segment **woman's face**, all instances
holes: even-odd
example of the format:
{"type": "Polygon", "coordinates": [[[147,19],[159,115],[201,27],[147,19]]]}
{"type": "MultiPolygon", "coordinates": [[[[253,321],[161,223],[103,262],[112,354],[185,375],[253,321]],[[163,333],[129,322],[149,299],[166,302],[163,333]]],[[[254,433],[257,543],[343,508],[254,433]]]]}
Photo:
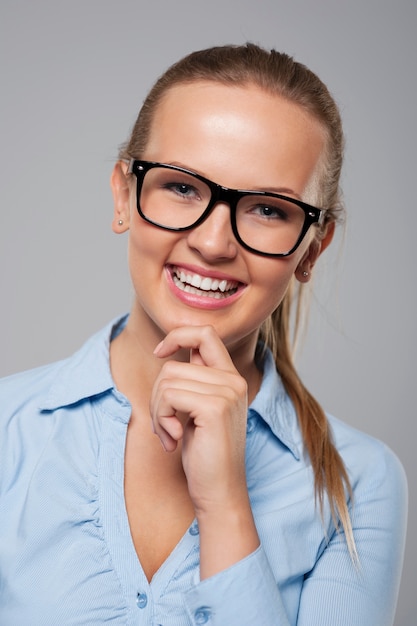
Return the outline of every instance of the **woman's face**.
{"type": "MultiPolygon", "coordinates": [[[[137,322],[139,332],[148,334],[156,343],[172,328],[184,325],[212,325],[231,351],[238,346],[254,346],[260,325],[280,303],[295,272],[301,278],[302,270],[310,270],[317,254],[311,245],[313,228],[297,250],[288,258],[268,258],[251,253],[240,246],[232,233],[229,205],[219,203],[202,225],[188,231],[178,233],[161,230],[144,221],[136,210],[136,178],[129,183],[129,195],[122,201],[117,191],[123,176],[120,164],[113,175],[113,189],[116,201],[115,225],[121,217],[129,228],[129,263],[135,296],[132,316],[137,322]],[[219,299],[183,289],[184,285],[178,285],[178,279],[197,284],[203,280],[214,289],[219,285],[233,287],[229,296],[219,299]]],[[[268,190],[312,202],[311,189],[324,143],[324,135],[320,125],[300,108],[282,98],[269,94],[254,86],[231,87],[211,82],[197,82],[170,88],[156,112],[143,159],[178,165],[194,171],[220,184],[231,188],[268,190]]]]}

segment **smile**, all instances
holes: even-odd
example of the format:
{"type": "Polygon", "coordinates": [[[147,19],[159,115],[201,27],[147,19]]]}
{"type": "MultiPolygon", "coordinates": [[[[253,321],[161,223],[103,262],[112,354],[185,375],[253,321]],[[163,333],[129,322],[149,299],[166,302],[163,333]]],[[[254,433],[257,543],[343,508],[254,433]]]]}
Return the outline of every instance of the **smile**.
{"type": "Polygon", "coordinates": [[[222,299],[227,298],[235,294],[240,282],[228,280],[221,280],[204,276],[194,273],[187,272],[175,267],[172,270],[172,276],[174,284],[181,290],[188,293],[199,296],[210,297],[216,299],[222,299]]]}

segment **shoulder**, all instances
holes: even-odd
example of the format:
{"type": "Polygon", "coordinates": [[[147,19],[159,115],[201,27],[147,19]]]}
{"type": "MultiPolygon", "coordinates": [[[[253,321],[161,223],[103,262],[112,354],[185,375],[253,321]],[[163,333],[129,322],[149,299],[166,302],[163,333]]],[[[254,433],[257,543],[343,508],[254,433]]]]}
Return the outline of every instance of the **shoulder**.
{"type": "Polygon", "coordinates": [[[126,322],[127,315],[114,320],[87,340],[75,353],[63,360],[22,372],[0,379],[0,424],[9,413],[21,412],[25,407],[50,410],[76,403],[82,399],[99,394],[113,386],[109,361],[109,346],[112,337],[116,336],[126,322]]]}
{"type": "Polygon", "coordinates": [[[35,404],[42,399],[60,370],[68,360],[63,360],[14,374],[0,379],[0,420],[10,411],[17,410],[29,402],[35,404]]]}
{"type": "Polygon", "coordinates": [[[28,451],[36,449],[41,450],[53,426],[53,414],[42,412],[42,407],[50,389],[65,361],[61,361],[16,374],[0,379],[0,462],[1,472],[0,481],[6,470],[7,466],[12,466],[18,457],[22,460],[30,456],[28,451]]]}
{"type": "Polygon", "coordinates": [[[42,413],[41,407],[52,381],[62,366],[63,362],[59,362],[26,371],[0,379],[0,493],[4,494],[23,477],[28,481],[28,477],[38,461],[53,427],[53,417],[42,413]]]}
{"type": "Polygon", "coordinates": [[[407,481],[403,465],[395,453],[386,443],[339,420],[332,416],[327,416],[331,427],[335,445],[346,466],[354,493],[366,495],[394,497],[403,502],[407,501],[407,481]]]}

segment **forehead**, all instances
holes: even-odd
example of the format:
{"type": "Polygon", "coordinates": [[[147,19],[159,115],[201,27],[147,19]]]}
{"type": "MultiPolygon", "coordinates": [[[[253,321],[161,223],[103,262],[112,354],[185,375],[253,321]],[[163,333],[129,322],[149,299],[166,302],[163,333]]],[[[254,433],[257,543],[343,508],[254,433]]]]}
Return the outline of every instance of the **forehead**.
{"type": "Polygon", "coordinates": [[[228,186],[233,186],[229,181],[222,181],[222,174],[234,163],[237,179],[238,172],[242,172],[242,183],[248,186],[251,173],[257,183],[262,175],[267,184],[278,173],[285,171],[287,176],[289,167],[297,168],[303,180],[311,175],[322,153],[324,144],[324,133],[320,124],[300,106],[278,95],[272,94],[252,84],[232,86],[210,81],[199,81],[174,86],[165,93],[155,112],[145,153],[147,159],[180,163],[203,173],[228,186]]]}

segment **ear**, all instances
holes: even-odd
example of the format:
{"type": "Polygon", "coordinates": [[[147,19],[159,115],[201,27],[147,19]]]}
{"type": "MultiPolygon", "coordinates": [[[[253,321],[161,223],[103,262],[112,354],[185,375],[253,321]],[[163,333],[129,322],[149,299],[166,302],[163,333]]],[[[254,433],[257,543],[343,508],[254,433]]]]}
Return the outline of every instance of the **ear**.
{"type": "Polygon", "coordinates": [[[310,244],[299,263],[296,270],[295,275],[299,281],[304,283],[310,281],[312,270],[317,260],[322,253],[330,244],[333,238],[335,230],[335,223],[333,222],[326,226],[326,229],[323,235],[319,238],[315,237],[310,244]]]}
{"type": "Polygon", "coordinates": [[[127,176],[127,164],[122,161],[118,161],[114,167],[110,179],[110,184],[112,191],[114,203],[114,214],[112,224],[112,230],[117,234],[124,233],[129,229],[130,219],[130,189],[127,176]]]}

